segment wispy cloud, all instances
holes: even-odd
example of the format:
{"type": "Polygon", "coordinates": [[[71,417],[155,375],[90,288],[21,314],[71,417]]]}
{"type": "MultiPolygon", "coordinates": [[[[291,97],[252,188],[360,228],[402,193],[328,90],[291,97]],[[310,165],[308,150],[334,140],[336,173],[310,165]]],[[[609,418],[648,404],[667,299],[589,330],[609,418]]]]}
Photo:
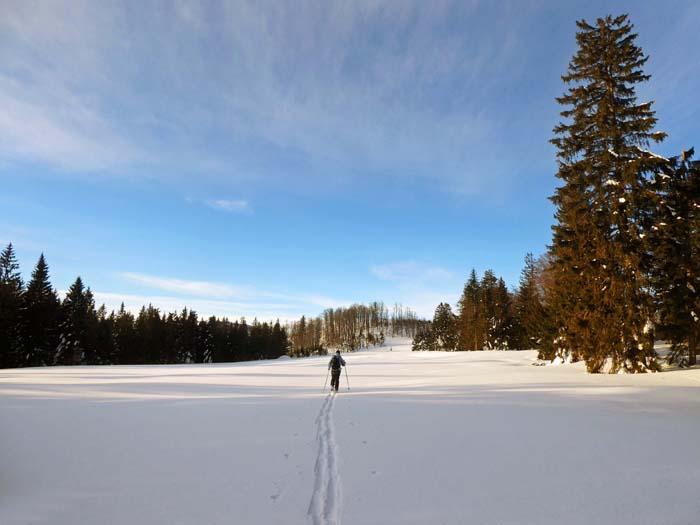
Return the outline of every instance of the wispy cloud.
{"type": "Polygon", "coordinates": [[[388,281],[418,283],[422,283],[448,280],[453,278],[455,274],[444,268],[415,261],[400,261],[388,264],[380,265],[374,265],[370,267],[370,273],[381,280],[388,281]]]}
{"type": "Polygon", "coordinates": [[[246,200],[237,200],[220,199],[216,200],[210,200],[206,202],[208,206],[215,209],[233,213],[243,213],[247,214],[252,213],[252,209],[246,200]]]}
{"type": "Polygon", "coordinates": [[[126,310],[137,313],[141,307],[151,305],[159,309],[163,312],[177,312],[185,308],[193,310],[203,317],[214,316],[235,319],[243,317],[250,320],[254,318],[269,321],[278,319],[282,322],[295,320],[304,315],[309,315],[309,310],[302,305],[290,304],[282,302],[227,301],[222,300],[195,298],[187,298],[161,295],[127,294],[94,291],[95,300],[99,304],[104,304],[110,310],[118,310],[123,302],[126,310]]]}
{"type": "MultiPolygon", "coordinates": [[[[497,7],[502,32],[482,31],[474,21],[486,15],[478,2],[438,1],[425,10],[423,2],[311,2],[298,5],[244,1],[215,4],[191,2],[143,3],[137,13],[126,6],[77,0],[66,2],[31,2],[7,0],[0,17],[0,157],[29,159],[72,170],[107,170],[147,163],[157,165],[148,175],[174,179],[177,170],[194,171],[229,185],[243,182],[265,186],[272,180],[293,186],[313,178],[312,187],[328,185],[361,172],[390,177],[439,179],[443,185],[476,192],[485,185],[479,172],[466,169],[477,158],[489,158],[485,148],[497,138],[498,116],[487,115],[485,97],[514,60],[515,32],[504,29],[518,19],[497,7]],[[455,16],[466,22],[471,31],[454,24],[455,16]]],[[[492,166],[491,176],[509,171],[492,166]]]]}
{"type": "Polygon", "coordinates": [[[173,278],[163,277],[131,272],[125,272],[118,275],[130,282],[151,288],[164,291],[183,294],[196,297],[221,298],[248,298],[255,294],[253,289],[242,287],[238,287],[227,284],[203,281],[192,281],[173,278]]]}
{"type": "Polygon", "coordinates": [[[145,158],[138,147],[119,130],[111,107],[116,101],[105,97],[112,90],[96,91],[107,85],[110,68],[115,66],[109,63],[106,51],[113,43],[114,32],[108,30],[109,18],[119,21],[118,12],[111,8],[103,8],[79,0],[61,5],[57,3],[12,2],[4,5],[0,13],[0,103],[3,110],[0,120],[0,156],[6,160],[22,160],[39,161],[64,170],[74,171],[110,169],[127,165],[136,160],[145,158]]]}
{"type": "Polygon", "coordinates": [[[34,96],[18,83],[0,74],[0,106],[3,110],[0,120],[0,153],[6,161],[21,159],[45,161],[56,167],[66,170],[104,170],[126,165],[138,157],[136,149],[121,139],[115,132],[107,120],[79,101],[66,97],[58,100],[55,92],[49,95],[34,96]]]}
{"type": "MultiPolygon", "coordinates": [[[[532,39],[532,23],[547,20],[540,1],[489,2],[454,0],[419,1],[379,2],[372,0],[287,3],[240,0],[235,2],[143,1],[135,11],[126,3],[93,2],[86,0],[43,2],[4,0],[0,20],[0,159],[30,159],[69,170],[107,170],[149,164],[148,175],[192,184],[181,172],[198,174],[197,181],[232,187],[242,182],[265,189],[272,182],[289,187],[321,188],[362,179],[375,181],[432,182],[442,189],[482,195],[497,184],[505,192],[527,162],[540,162],[556,112],[552,98],[560,92],[559,69],[542,71],[541,51],[532,39]]],[[[698,8],[691,3],[663,20],[667,45],[658,60],[691,92],[697,83],[689,60],[676,51],[678,35],[691,34],[698,8]]],[[[574,15],[557,13],[572,26],[555,34],[571,46],[574,15]]],[[[684,104],[673,110],[693,122],[693,109],[684,104]]]]}
{"type": "MultiPolygon", "coordinates": [[[[204,312],[236,311],[238,316],[262,315],[261,312],[269,317],[290,315],[289,312],[302,312],[298,315],[318,315],[323,309],[349,305],[351,301],[345,301],[318,294],[293,294],[259,289],[253,286],[243,285],[235,285],[217,282],[187,280],[130,272],[124,272],[117,275],[129,282],[148,289],[182,295],[175,297],[157,295],[135,295],[141,303],[137,307],[153,302],[157,299],[159,305],[185,305],[196,309],[196,305],[205,305],[204,312]]],[[[113,294],[112,299],[119,298],[120,294],[113,294]]]]}

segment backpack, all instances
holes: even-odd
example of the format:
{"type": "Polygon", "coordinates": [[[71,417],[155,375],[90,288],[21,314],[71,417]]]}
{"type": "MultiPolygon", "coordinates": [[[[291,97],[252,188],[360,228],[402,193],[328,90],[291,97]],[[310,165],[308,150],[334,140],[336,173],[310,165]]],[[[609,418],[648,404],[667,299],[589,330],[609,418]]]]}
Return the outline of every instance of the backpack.
{"type": "Polygon", "coordinates": [[[337,370],[341,368],[341,358],[337,354],[333,356],[331,365],[332,369],[337,370]]]}

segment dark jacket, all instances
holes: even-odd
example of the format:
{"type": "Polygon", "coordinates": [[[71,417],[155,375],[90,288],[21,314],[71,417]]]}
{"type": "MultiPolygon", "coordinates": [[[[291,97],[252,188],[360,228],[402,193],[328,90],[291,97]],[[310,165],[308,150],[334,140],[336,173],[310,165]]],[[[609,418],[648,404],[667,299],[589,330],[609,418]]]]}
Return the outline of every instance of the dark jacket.
{"type": "Polygon", "coordinates": [[[342,367],[340,366],[345,366],[345,362],[341,356],[337,354],[333,355],[329,363],[328,367],[329,369],[338,370],[342,367]]]}

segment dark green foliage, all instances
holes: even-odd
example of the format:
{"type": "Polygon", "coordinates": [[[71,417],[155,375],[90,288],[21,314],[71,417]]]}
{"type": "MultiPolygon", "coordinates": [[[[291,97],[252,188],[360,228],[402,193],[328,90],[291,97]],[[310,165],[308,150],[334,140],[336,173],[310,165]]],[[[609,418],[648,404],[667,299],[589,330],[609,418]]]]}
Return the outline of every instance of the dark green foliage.
{"type": "Polygon", "coordinates": [[[244,320],[231,322],[224,318],[221,322],[212,317],[209,321],[210,325],[209,330],[212,335],[212,362],[231,362],[243,360],[247,359],[248,335],[248,328],[244,320]]]}
{"type": "MultiPolygon", "coordinates": [[[[42,254],[25,291],[11,243],[0,255],[0,367],[94,364],[151,364],[229,362],[257,359],[274,359],[286,354],[290,346],[285,328],[277,321],[273,323],[255,321],[249,326],[244,319],[234,322],[214,317],[204,321],[192,310],[185,309],[179,314],[163,314],[151,305],[142,308],[136,317],[122,304],[118,312],[108,313],[104,305],[96,310],[93,294],[79,276],[71,286],[61,304],[49,281],[48,267],[42,254]]],[[[320,337],[321,319],[309,323],[313,341],[320,337]]]]}
{"type": "Polygon", "coordinates": [[[512,298],[503,279],[499,278],[493,294],[493,300],[492,309],[489,317],[490,321],[490,327],[487,340],[487,348],[492,349],[506,349],[513,348],[513,343],[514,321],[512,310],[512,298]]]}
{"type": "Polygon", "coordinates": [[[114,330],[113,334],[114,342],[114,350],[116,358],[115,364],[139,364],[139,338],[135,326],[135,317],[127,310],[122,302],[120,309],[116,315],[114,321],[114,330]]]}
{"type": "Polygon", "coordinates": [[[650,264],[653,287],[655,291],[659,315],[660,331],[672,344],[670,360],[694,365],[696,361],[697,346],[700,338],[700,162],[692,161],[693,149],[678,158],[671,159],[667,168],[659,172],[652,184],[654,201],[650,209],[647,242],[652,259],[650,264]]]}
{"type": "Polygon", "coordinates": [[[568,354],[574,359],[583,358],[590,372],[599,372],[608,358],[612,358],[611,372],[624,368],[633,372],[657,368],[653,344],[644,329],[653,317],[652,300],[643,265],[644,249],[640,236],[642,228],[640,199],[650,175],[664,165],[664,159],[646,150],[650,142],[660,142],[666,134],[653,131],[656,121],[650,102],[637,104],[634,86],[649,79],[641,70],[647,59],[635,44],[636,37],[626,16],[599,18],[594,26],[579,20],[577,38],[579,48],[563,78],[568,87],[566,94],[556,100],[566,108],[560,113],[565,120],[554,128],[555,138],[551,141],[557,149],[558,169],[557,176],[563,183],[551,198],[557,209],[551,250],[554,281],[550,303],[556,330],[549,344],[558,352],[568,354]]]}
{"type": "Polygon", "coordinates": [[[519,349],[539,349],[546,334],[546,310],[544,304],[543,290],[540,284],[537,265],[532,253],[528,253],[525,258],[525,265],[521,273],[518,291],[514,301],[515,319],[514,338],[519,349]]]}
{"type": "Polygon", "coordinates": [[[55,364],[64,365],[97,364],[97,344],[98,324],[93,295],[89,289],[85,289],[79,276],[70,288],[61,306],[61,321],[59,327],[59,341],[55,356],[55,364]]]}
{"type": "Polygon", "coordinates": [[[437,349],[436,343],[435,339],[434,334],[430,326],[425,326],[421,331],[417,332],[413,339],[412,351],[433,351],[437,349]]]}
{"type": "Polygon", "coordinates": [[[196,312],[185,308],[176,319],[176,327],[175,350],[176,362],[181,363],[191,363],[195,362],[195,354],[198,342],[198,317],[196,312]]]}
{"type": "Polygon", "coordinates": [[[49,281],[49,268],[42,253],[39,259],[28,284],[23,299],[23,304],[20,317],[20,323],[22,350],[22,355],[19,366],[41,366],[54,364],[54,356],[58,343],[58,325],[60,310],[60,304],[58,298],[49,281]]]}
{"type": "Polygon", "coordinates": [[[451,309],[450,305],[446,303],[440,303],[436,309],[431,327],[433,340],[435,345],[435,350],[439,350],[452,351],[456,350],[458,341],[458,335],[456,318],[451,309]]]}
{"type": "Polygon", "coordinates": [[[10,242],[0,255],[0,368],[10,368],[22,365],[22,345],[19,321],[23,298],[24,287],[13,247],[10,242]]]}
{"type": "Polygon", "coordinates": [[[286,331],[284,329],[280,324],[279,320],[277,320],[272,329],[270,344],[269,358],[277,358],[287,354],[289,348],[289,344],[286,331]]]}
{"type": "Polygon", "coordinates": [[[487,270],[481,280],[477,279],[475,270],[472,270],[458,304],[459,314],[457,321],[458,338],[457,349],[462,350],[504,349],[513,347],[514,335],[517,331],[514,325],[512,298],[502,278],[497,278],[492,270],[487,270]]]}
{"type": "Polygon", "coordinates": [[[157,364],[156,363],[168,363],[167,350],[166,344],[173,341],[173,337],[168,337],[167,333],[169,328],[166,322],[166,318],[161,316],[158,309],[149,304],[148,308],[143,306],[134,322],[135,323],[134,330],[137,336],[139,346],[131,359],[132,362],[157,364]]]}
{"type": "Polygon", "coordinates": [[[109,364],[117,362],[114,334],[114,329],[116,318],[114,311],[108,315],[104,303],[96,312],[97,326],[96,324],[95,346],[96,354],[95,359],[95,363],[88,362],[88,364],[109,364]]]}
{"type": "Polygon", "coordinates": [[[458,304],[458,348],[461,350],[482,350],[484,346],[484,342],[486,338],[486,322],[481,301],[481,289],[479,281],[477,278],[476,271],[472,269],[470,276],[465,286],[461,297],[458,304]]]}
{"type": "Polygon", "coordinates": [[[204,363],[211,362],[213,351],[213,335],[210,330],[209,324],[205,320],[200,320],[198,327],[198,331],[197,344],[195,348],[195,352],[194,361],[197,363],[204,363]]]}

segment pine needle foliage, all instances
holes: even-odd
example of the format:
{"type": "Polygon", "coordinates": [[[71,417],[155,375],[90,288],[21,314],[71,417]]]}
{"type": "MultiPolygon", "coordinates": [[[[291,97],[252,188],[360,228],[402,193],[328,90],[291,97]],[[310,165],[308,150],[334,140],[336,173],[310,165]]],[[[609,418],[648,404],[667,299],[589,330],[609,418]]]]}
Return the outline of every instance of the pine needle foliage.
{"type": "Polygon", "coordinates": [[[20,366],[22,359],[22,352],[21,335],[19,327],[19,317],[22,304],[22,298],[24,290],[24,284],[19,271],[19,267],[13,246],[10,242],[0,255],[0,368],[8,368],[20,366]]]}
{"type": "Polygon", "coordinates": [[[558,172],[556,176],[562,182],[551,199],[557,208],[551,250],[555,280],[551,305],[555,326],[553,337],[548,343],[554,348],[554,353],[575,360],[584,359],[590,372],[601,372],[610,358],[610,372],[622,369],[635,372],[658,368],[648,327],[653,317],[653,303],[643,262],[644,244],[642,233],[643,191],[651,178],[668,160],[647,150],[649,144],[663,141],[665,134],[654,130],[656,119],[651,102],[638,103],[634,87],[649,80],[642,68],[649,59],[636,44],[636,36],[627,15],[601,17],[593,24],[578,20],[578,49],[562,79],[567,87],[566,93],[556,101],[565,108],[561,111],[562,121],[555,128],[552,143],[557,149],[558,172]]]}
{"type": "Polygon", "coordinates": [[[658,173],[651,185],[653,190],[650,194],[654,199],[651,209],[648,239],[652,282],[656,298],[661,336],[672,343],[669,361],[692,366],[696,364],[697,347],[700,340],[700,161],[692,160],[693,149],[683,152],[680,158],[674,158],[669,161],[668,168],[658,173]]]}

